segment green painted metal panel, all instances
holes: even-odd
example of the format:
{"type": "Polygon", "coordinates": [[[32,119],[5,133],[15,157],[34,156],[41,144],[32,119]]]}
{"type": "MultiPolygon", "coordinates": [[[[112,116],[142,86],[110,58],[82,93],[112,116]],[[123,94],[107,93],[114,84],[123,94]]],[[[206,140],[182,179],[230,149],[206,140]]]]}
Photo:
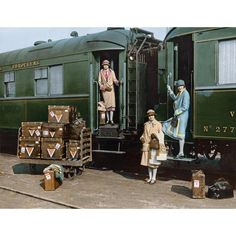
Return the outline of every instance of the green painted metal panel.
{"type": "Polygon", "coordinates": [[[167,50],[163,49],[159,51],[158,52],[158,69],[164,70],[165,68],[166,70],[166,51],[167,50]]]}
{"type": "Polygon", "coordinates": [[[7,128],[14,129],[18,129],[20,126],[22,121],[40,121],[47,122],[48,118],[48,105],[65,105],[76,106],[78,111],[83,119],[89,124],[89,118],[90,120],[89,111],[89,97],[83,98],[49,98],[45,99],[23,100],[15,100],[1,101],[0,111],[1,113],[0,119],[0,123],[1,129],[7,128]]]}
{"type": "Polygon", "coordinates": [[[236,28],[230,27],[226,27],[228,28],[217,28],[213,30],[206,31],[197,33],[194,34],[194,41],[199,41],[197,42],[204,41],[216,40],[223,39],[227,39],[232,38],[236,36],[236,28]]]}
{"type": "Polygon", "coordinates": [[[22,70],[20,70],[15,72],[15,76],[16,92],[16,97],[23,97],[30,96],[34,96],[34,69],[30,68],[32,69],[22,70]]]}
{"type": "Polygon", "coordinates": [[[211,86],[216,85],[216,72],[217,68],[216,59],[217,59],[216,48],[217,42],[215,41],[211,41],[209,42],[195,43],[194,48],[194,73],[195,87],[204,86],[211,86]]]}
{"type": "Polygon", "coordinates": [[[0,73],[0,97],[4,97],[4,73],[0,73]]]}
{"type": "Polygon", "coordinates": [[[8,101],[4,102],[1,102],[0,111],[1,114],[0,119],[0,124],[1,128],[18,129],[21,122],[26,120],[26,105],[25,101],[8,101]]]}
{"type": "Polygon", "coordinates": [[[171,29],[170,30],[167,34],[165,40],[170,40],[176,37],[179,37],[183,35],[192,34],[195,32],[202,32],[206,30],[210,30],[215,28],[205,27],[176,27],[171,29]]]}
{"type": "Polygon", "coordinates": [[[65,64],[64,67],[64,94],[82,94],[89,93],[89,69],[88,60],[86,61],[80,61],[72,63],[65,64]]]}
{"type": "Polygon", "coordinates": [[[226,139],[230,138],[236,139],[236,103],[232,103],[232,101],[236,101],[236,90],[205,90],[203,91],[195,91],[194,102],[194,110],[195,108],[194,115],[195,113],[194,120],[194,137],[201,137],[208,138],[213,137],[222,139],[226,139]]]}

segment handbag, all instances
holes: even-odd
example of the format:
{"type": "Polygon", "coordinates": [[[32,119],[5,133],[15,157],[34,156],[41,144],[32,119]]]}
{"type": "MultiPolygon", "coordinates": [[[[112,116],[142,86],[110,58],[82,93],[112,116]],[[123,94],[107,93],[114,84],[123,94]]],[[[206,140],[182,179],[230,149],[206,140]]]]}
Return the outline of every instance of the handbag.
{"type": "Polygon", "coordinates": [[[230,183],[223,178],[221,178],[217,180],[213,185],[209,186],[208,191],[208,195],[207,193],[208,198],[219,199],[228,198],[232,198],[234,197],[233,186],[229,184],[230,183]]]}
{"type": "Polygon", "coordinates": [[[171,120],[170,124],[171,124],[172,127],[176,128],[178,125],[178,120],[177,116],[174,116],[171,120]]]}
{"type": "Polygon", "coordinates": [[[105,91],[111,92],[110,91],[113,89],[107,85],[105,85],[105,91]]]}

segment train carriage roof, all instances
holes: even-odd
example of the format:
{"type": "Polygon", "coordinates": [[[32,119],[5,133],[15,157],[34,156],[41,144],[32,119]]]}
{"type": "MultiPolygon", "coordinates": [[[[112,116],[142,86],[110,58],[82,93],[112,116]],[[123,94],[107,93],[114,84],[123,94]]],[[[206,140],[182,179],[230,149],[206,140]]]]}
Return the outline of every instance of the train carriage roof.
{"type": "Polygon", "coordinates": [[[87,52],[91,51],[110,50],[124,50],[132,39],[132,33],[130,30],[120,29],[115,29],[113,30],[109,30],[98,33],[85,35],[85,36],[69,38],[50,42],[44,42],[34,46],[12,51],[3,53],[0,54],[0,66],[8,65],[20,62],[24,62],[39,59],[43,59],[74,54],[87,52]]]}
{"type": "Polygon", "coordinates": [[[214,29],[216,28],[208,27],[173,27],[175,28],[171,28],[167,34],[165,38],[165,41],[172,40],[170,39],[185,35],[190,34],[194,34],[192,33],[198,32],[214,29]]]}

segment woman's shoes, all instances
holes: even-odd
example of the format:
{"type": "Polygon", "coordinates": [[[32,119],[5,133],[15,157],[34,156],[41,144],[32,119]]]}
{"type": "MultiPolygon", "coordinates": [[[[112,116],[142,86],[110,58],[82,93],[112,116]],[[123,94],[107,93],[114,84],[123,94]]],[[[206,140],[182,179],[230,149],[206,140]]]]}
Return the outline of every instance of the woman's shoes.
{"type": "Polygon", "coordinates": [[[184,158],[184,153],[179,153],[176,157],[177,159],[181,159],[184,158]]]}
{"type": "Polygon", "coordinates": [[[157,181],[152,179],[149,183],[150,184],[155,184],[156,182],[157,181]]]}
{"type": "Polygon", "coordinates": [[[146,178],[148,179],[145,179],[145,183],[150,184],[155,184],[156,182],[156,180],[150,179],[146,178]]]}
{"type": "Polygon", "coordinates": [[[145,183],[150,183],[151,181],[151,179],[146,178],[145,181],[145,183]]]}
{"type": "Polygon", "coordinates": [[[113,127],[114,123],[113,121],[108,121],[110,120],[106,121],[106,124],[109,124],[110,123],[113,127]]]}

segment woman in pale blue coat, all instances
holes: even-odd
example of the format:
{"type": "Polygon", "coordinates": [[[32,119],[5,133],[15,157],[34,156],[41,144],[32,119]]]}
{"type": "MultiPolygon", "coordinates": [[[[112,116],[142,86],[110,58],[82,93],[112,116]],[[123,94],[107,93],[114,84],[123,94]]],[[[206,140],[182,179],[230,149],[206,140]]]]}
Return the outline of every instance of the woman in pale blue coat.
{"type": "Polygon", "coordinates": [[[189,114],[190,98],[188,91],[186,90],[185,83],[183,80],[177,80],[175,84],[178,90],[178,94],[176,96],[174,93],[171,89],[169,85],[167,85],[167,89],[170,96],[174,101],[173,108],[174,106],[174,116],[178,118],[177,126],[175,127],[171,125],[171,120],[173,119],[166,120],[168,121],[163,122],[163,132],[170,137],[179,140],[179,152],[176,158],[180,158],[184,157],[184,151],[185,137],[186,129],[188,121],[189,114]]]}

